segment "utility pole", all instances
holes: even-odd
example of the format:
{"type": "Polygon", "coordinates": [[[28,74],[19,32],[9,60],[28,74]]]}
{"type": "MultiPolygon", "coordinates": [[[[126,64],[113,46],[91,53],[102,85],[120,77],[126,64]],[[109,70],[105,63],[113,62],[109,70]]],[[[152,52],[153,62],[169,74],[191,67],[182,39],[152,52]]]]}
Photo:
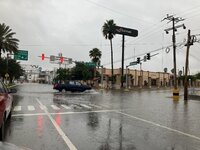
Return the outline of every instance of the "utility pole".
{"type": "Polygon", "coordinates": [[[177,30],[177,28],[183,27],[184,30],[186,28],[184,24],[179,25],[175,26],[175,24],[179,22],[184,20],[184,19],[179,17],[175,17],[172,15],[168,15],[167,13],[167,17],[162,20],[162,21],[167,20],[169,20],[169,22],[172,22],[172,28],[165,29],[165,32],[168,34],[171,29],[173,32],[172,36],[173,48],[173,55],[174,71],[174,83],[173,96],[179,96],[179,90],[177,86],[177,80],[176,65],[176,40],[175,33],[177,30]]]}
{"type": "Polygon", "coordinates": [[[190,34],[190,30],[188,30],[188,35],[187,44],[184,46],[187,46],[186,55],[185,69],[185,73],[184,86],[184,100],[188,100],[188,82],[187,77],[188,71],[189,57],[189,49],[191,45],[193,45],[194,40],[194,36],[191,36],[190,34]]]}

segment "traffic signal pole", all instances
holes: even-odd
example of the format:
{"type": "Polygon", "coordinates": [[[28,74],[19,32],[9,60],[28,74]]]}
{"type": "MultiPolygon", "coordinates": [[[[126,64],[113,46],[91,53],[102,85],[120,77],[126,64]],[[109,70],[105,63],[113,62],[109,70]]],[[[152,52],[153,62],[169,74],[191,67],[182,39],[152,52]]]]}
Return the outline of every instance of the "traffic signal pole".
{"type": "Polygon", "coordinates": [[[121,73],[121,88],[123,88],[123,82],[124,68],[124,45],[125,39],[125,35],[122,35],[122,63],[121,70],[122,68],[121,73]]]}
{"type": "Polygon", "coordinates": [[[188,100],[188,83],[187,78],[188,70],[189,56],[190,41],[191,37],[190,34],[190,30],[188,30],[188,36],[187,43],[186,58],[185,67],[185,71],[184,86],[184,100],[188,100]]]}

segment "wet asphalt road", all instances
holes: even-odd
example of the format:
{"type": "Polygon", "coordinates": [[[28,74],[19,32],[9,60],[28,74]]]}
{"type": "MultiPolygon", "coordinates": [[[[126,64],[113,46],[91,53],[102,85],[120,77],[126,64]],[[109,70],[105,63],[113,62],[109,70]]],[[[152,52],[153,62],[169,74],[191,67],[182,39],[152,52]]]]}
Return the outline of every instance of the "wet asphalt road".
{"type": "Polygon", "coordinates": [[[17,145],[35,150],[96,150],[200,150],[200,101],[195,101],[191,100],[186,103],[182,100],[174,101],[169,97],[172,95],[170,90],[150,90],[125,92],[121,91],[93,91],[81,93],[60,93],[53,91],[51,85],[37,84],[24,84],[17,87],[19,92],[14,95],[14,100],[13,115],[11,121],[7,123],[6,134],[6,141],[17,145]]]}

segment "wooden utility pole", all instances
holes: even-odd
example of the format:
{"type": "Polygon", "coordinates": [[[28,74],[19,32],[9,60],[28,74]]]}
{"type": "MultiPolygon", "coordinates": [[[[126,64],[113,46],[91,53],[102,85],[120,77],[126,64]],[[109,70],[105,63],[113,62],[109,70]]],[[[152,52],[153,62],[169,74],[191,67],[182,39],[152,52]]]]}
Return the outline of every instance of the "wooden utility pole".
{"type": "Polygon", "coordinates": [[[161,21],[166,20],[170,20],[168,21],[172,22],[172,28],[165,29],[165,32],[168,34],[171,29],[173,32],[172,36],[173,48],[173,59],[174,69],[173,67],[174,71],[174,86],[173,93],[173,97],[179,97],[179,90],[177,85],[177,81],[176,66],[176,37],[175,33],[177,30],[177,28],[183,27],[184,30],[186,28],[184,24],[175,26],[175,24],[179,22],[184,20],[184,19],[179,17],[175,17],[172,15],[168,15],[168,14],[166,15],[168,16],[161,21]]]}

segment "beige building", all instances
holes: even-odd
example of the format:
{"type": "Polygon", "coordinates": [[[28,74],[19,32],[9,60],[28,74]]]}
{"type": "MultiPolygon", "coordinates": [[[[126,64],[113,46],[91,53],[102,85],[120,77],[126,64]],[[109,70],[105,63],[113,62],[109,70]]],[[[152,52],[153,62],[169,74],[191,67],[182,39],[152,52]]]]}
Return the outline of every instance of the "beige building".
{"type": "MultiPolygon", "coordinates": [[[[162,72],[153,72],[140,70],[136,70],[128,69],[128,81],[128,86],[129,88],[139,86],[137,87],[141,87],[145,86],[148,87],[155,86],[159,87],[164,86],[171,86],[173,77],[172,78],[171,74],[162,72]]],[[[111,82],[109,79],[110,76],[111,78],[111,69],[109,69],[103,68],[103,70],[99,69],[99,73],[103,72],[103,86],[106,87],[110,86],[111,82]]],[[[115,82],[115,86],[116,88],[120,88],[121,78],[121,68],[117,69],[114,69],[115,82]]],[[[124,76],[126,76],[126,70],[124,70],[124,76]]],[[[125,77],[124,78],[124,87],[126,82],[125,77]]]]}

